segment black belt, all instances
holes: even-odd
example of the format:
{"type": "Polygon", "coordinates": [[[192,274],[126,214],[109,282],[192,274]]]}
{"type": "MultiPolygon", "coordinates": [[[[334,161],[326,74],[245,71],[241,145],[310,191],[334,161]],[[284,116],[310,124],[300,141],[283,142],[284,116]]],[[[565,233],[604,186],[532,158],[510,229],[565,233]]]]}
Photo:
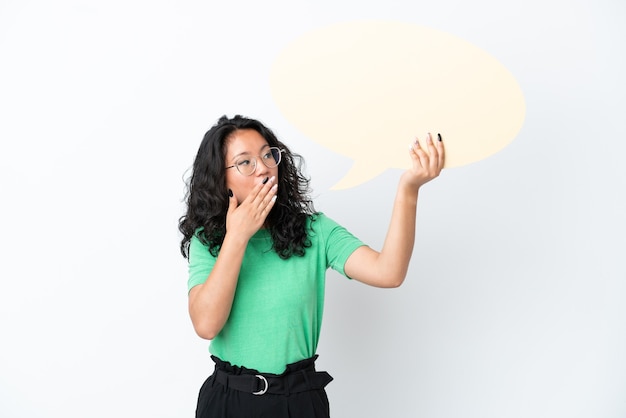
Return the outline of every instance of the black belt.
{"type": "Polygon", "coordinates": [[[325,388],[324,387],[334,379],[326,372],[320,372],[309,370],[302,370],[281,376],[264,374],[244,374],[236,375],[230,374],[218,368],[215,372],[215,381],[228,388],[257,395],[274,394],[288,395],[291,393],[296,393],[325,388]]]}

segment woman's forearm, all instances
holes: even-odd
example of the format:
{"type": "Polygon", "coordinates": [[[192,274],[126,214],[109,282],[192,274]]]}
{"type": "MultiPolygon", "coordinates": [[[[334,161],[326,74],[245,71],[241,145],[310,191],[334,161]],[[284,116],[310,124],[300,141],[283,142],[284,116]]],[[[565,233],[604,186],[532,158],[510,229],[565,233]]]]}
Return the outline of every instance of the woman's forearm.
{"type": "Polygon", "coordinates": [[[444,149],[441,140],[434,143],[429,133],[427,140],[427,153],[416,140],[410,147],[410,154],[412,162],[412,167],[403,173],[400,180],[386,237],[382,249],[378,252],[368,247],[360,247],[346,260],[345,271],[348,276],[370,285],[380,287],[396,287],[403,283],[406,276],[414,245],[418,196],[421,186],[438,176],[443,168],[444,160],[444,149]]]}

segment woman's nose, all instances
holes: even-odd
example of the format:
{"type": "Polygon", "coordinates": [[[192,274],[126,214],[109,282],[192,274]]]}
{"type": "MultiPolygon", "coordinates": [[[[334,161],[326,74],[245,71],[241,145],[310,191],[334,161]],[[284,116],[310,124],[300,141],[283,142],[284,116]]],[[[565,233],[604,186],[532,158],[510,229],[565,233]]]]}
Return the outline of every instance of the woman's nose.
{"type": "Polygon", "coordinates": [[[261,161],[259,157],[255,157],[256,167],[255,174],[258,176],[265,176],[269,171],[268,167],[261,161]]]}

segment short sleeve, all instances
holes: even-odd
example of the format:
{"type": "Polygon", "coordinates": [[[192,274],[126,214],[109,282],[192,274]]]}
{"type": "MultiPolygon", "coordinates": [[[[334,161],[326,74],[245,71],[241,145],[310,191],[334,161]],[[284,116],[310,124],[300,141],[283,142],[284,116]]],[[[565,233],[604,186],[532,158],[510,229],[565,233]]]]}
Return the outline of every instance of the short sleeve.
{"type": "Polygon", "coordinates": [[[319,233],[324,237],[327,262],[327,266],[347,277],[344,268],[346,262],[352,253],[358,248],[365,245],[361,240],[357,238],[346,229],[322,213],[318,213],[312,224],[313,231],[319,233]]]}
{"type": "Polygon", "coordinates": [[[199,284],[203,284],[207,279],[214,266],[217,257],[212,256],[207,246],[205,245],[195,235],[190,239],[189,254],[189,264],[188,269],[189,273],[188,282],[188,290],[199,284]]]}

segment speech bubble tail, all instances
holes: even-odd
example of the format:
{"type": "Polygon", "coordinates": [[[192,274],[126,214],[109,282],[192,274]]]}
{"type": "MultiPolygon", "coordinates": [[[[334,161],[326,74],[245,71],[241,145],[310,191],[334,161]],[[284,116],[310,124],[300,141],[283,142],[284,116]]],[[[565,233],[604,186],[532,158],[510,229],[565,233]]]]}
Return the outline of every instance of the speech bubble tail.
{"type": "Polygon", "coordinates": [[[353,165],[345,176],[337,183],[331,187],[331,190],[340,190],[354,187],[358,185],[366,182],[374,178],[386,170],[386,167],[378,167],[374,164],[368,164],[370,163],[356,160],[353,165]]]}

